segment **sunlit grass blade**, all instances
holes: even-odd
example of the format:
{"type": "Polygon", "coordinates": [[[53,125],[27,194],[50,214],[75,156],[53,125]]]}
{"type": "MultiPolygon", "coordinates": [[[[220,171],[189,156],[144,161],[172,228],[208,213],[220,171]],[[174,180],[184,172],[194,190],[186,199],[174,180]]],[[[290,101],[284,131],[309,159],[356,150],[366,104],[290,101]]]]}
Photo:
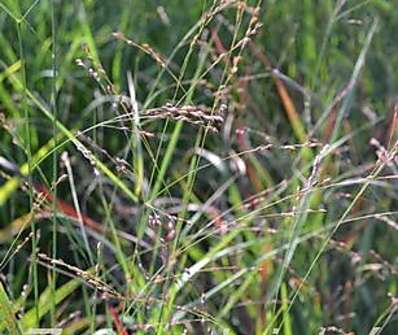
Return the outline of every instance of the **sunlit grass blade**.
{"type": "MultiPolygon", "coordinates": [[[[72,295],[73,292],[77,290],[82,283],[82,279],[78,278],[75,278],[70,280],[66,283],[59,287],[55,291],[55,297],[52,296],[53,292],[51,287],[47,287],[41,294],[39,298],[39,315],[40,319],[49,313],[53,302],[57,305],[64,301],[67,298],[72,295]]],[[[39,326],[39,320],[36,319],[36,308],[27,311],[23,317],[20,322],[22,327],[25,329],[35,328],[39,326]]]]}
{"type": "Polygon", "coordinates": [[[21,335],[21,333],[14,314],[13,304],[11,303],[5,290],[2,283],[0,281],[0,331],[7,329],[10,335],[21,335]]]}

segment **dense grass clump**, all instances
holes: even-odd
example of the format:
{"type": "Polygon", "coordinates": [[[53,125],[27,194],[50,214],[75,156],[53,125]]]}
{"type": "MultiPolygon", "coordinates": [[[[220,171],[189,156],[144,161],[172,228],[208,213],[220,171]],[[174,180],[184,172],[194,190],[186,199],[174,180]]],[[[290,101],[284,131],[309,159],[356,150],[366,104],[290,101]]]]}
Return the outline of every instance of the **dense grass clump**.
{"type": "Polygon", "coordinates": [[[51,334],[287,334],[384,334],[397,334],[398,156],[398,104],[397,100],[398,70],[398,2],[394,0],[254,1],[223,0],[184,1],[0,0],[0,334],[36,334],[51,330],[51,334]]]}

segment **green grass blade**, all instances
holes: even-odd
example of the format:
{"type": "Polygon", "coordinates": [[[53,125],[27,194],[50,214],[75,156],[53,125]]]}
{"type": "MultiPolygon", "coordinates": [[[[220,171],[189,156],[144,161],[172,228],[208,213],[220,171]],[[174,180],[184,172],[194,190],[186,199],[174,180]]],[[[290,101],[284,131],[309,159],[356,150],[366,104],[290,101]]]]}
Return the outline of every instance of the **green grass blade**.
{"type": "MultiPolygon", "coordinates": [[[[82,284],[82,280],[79,278],[74,278],[55,290],[55,294],[53,291],[51,286],[47,287],[44,292],[40,295],[39,302],[39,318],[41,319],[50,312],[51,304],[54,303],[57,305],[64,301],[69,296],[82,284]],[[51,295],[54,293],[54,297],[51,295]]],[[[34,307],[27,312],[21,320],[21,324],[24,329],[38,327],[40,320],[36,320],[36,308],[34,307]]]]}
{"type": "Polygon", "coordinates": [[[0,331],[4,331],[4,328],[8,329],[9,333],[12,335],[19,335],[21,334],[14,314],[13,307],[4,288],[2,283],[0,281],[0,331]]]}

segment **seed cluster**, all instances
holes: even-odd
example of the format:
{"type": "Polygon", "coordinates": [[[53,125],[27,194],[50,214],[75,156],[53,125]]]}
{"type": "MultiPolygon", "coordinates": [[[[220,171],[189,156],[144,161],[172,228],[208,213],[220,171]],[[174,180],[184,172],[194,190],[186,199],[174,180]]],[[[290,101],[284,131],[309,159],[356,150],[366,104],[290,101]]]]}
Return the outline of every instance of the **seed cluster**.
{"type": "Polygon", "coordinates": [[[221,126],[224,121],[223,113],[226,109],[226,105],[221,105],[220,109],[217,113],[213,113],[208,107],[202,106],[195,106],[189,105],[178,107],[171,104],[166,104],[166,105],[159,107],[147,110],[144,114],[146,116],[165,119],[168,118],[176,120],[180,120],[196,125],[203,126],[210,130],[214,132],[218,132],[218,128],[221,126]]]}

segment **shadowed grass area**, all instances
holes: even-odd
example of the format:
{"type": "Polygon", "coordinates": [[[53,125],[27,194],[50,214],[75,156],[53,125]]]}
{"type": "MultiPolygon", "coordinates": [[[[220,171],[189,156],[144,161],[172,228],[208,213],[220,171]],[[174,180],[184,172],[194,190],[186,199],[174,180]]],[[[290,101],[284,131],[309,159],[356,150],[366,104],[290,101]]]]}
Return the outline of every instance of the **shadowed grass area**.
{"type": "Polygon", "coordinates": [[[380,0],[184,1],[0,0],[0,333],[22,334],[45,328],[62,329],[62,334],[285,334],[397,334],[397,286],[398,146],[397,54],[398,15],[395,1],[380,0]]]}

